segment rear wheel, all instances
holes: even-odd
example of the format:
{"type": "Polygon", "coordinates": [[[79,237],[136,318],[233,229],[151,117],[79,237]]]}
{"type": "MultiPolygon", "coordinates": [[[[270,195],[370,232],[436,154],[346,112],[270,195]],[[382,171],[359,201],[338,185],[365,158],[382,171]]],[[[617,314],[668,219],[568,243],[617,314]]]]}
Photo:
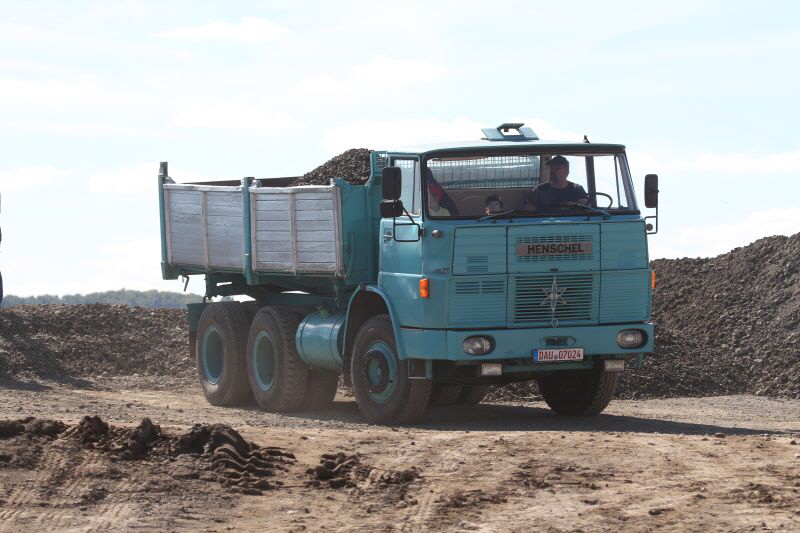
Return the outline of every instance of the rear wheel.
{"type": "Polygon", "coordinates": [[[251,324],[247,346],[247,366],[250,385],[256,401],[261,408],[271,411],[291,411],[300,409],[303,405],[307,387],[309,370],[296,352],[295,338],[298,322],[296,315],[288,309],[276,307],[264,307],[257,312],[251,324]]]}
{"type": "Polygon", "coordinates": [[[351,362],[351,376],[353,384],[353,391],[359,408],[366,418],[372,423],[411,423],[420,419],[424,414],[431,394],[431,381],[427,379],[409,379],[408,361],[399,359],[390,317],[384,314],[369,319],[361,326],[355,339],[351,362]]]}
{"type": "Polygon", "coordinates": [[[190,347],[195,353],[197,364],[199,382],[206,398],[212,405],[225,406],[242,405],[252,402],[252,396],[248,385],[245,352],[249,322],[246,314],[237,302],[221,302],[209,304],[204,310],[200,318],[194,340],[190,333],[190,347]],[[192,347],[193,340],[196,346],[192,347]]]}
{"type": "Polygon", "coordinates": [[[540,391],[545,401],[552,410],[561,415],[576,416],[590,416],[602,412],[612,399],[619,379],[619,373],[605,372],[601,365],[591,369],[559,372],[543,376],[537,379],[540,391]]]}
{"type": "Polygon", "coordinates": [[[437,383],[432,385],[432,387],[429,405],[434,406],[440,406],[453,405],[457,403],[462,391],[464,387],[457,385],[439,384],[437,383]]]}
{"type": "Polygon", "coordinates": [[[313,410],[319,410],[328,408],[333,404],[338,385],[339,377],[339,373],[335,371],[313,369],[309,371],[307,388],[303,406],[304,409],[313,410]]]}

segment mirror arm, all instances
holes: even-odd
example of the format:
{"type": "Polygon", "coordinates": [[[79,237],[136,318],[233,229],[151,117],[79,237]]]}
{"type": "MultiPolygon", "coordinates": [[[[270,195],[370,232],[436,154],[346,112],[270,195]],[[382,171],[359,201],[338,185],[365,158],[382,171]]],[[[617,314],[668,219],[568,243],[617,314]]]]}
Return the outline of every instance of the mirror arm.
{"type": "Polygon", "coordinates": [[[658,233],[658,206],[655,207],[656,212],[654,216],[648,216],[644,217],[645,221],[649,220],[653,220],[655,223],[655,230],[652,224],[646,223],[646,235],[654,235],[658,233]]]}

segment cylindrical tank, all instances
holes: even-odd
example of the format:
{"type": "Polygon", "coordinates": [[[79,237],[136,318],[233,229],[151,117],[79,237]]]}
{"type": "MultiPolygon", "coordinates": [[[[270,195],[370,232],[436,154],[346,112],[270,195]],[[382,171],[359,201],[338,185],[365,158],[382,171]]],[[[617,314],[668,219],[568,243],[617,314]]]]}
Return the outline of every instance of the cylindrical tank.
{"type": "Polygon", "coordinates": [[[344,310],[324,316],[319,312],[311,313],[303,319],[298,327],[296,335],[296,342],[298,353],[302,360],[314,368],[320,368],[332,370],[341,370],[342,364],[342,359],[339,346],[343,346],[342,337],[344,333],[343,325],[346,317],[344,310]]]}

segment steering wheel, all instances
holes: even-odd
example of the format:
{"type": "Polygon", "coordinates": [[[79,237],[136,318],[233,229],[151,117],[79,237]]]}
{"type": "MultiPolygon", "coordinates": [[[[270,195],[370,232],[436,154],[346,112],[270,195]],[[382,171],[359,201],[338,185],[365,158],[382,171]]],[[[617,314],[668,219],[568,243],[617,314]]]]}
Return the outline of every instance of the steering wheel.
{"type": "Polygon", "coordinates": [[[608,194],[600,192],[595,192],[593,193],[589,193],[589,197],[596,196],[601,196],[606,197],[609,201],[609,205],[601,209],[608,209],[612,207],[614,202],[613,198],[608,194]]]}

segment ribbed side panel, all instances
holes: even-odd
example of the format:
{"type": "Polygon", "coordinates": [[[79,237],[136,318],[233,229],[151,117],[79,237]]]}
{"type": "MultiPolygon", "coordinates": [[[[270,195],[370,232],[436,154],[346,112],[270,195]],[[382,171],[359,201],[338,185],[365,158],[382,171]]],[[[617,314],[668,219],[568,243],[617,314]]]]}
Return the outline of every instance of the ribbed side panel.
{"type": "Polygon", "coordinates": [[[599,290],[597,290],[598,278],[596,274],[586,273],[576,274],[565,273],[553,275],[511,276],[511,282],[508,314],[513,325],[550,325],[555,320],[562,325],[571,325],[593,323],[597,322],[599,290]],[[551,304],[556,305],[554,310],[551,304]]]}
{"type": "Polygon", "coordinates": [[[602,269],[607,270],[648,268],[646,235],[643,221],[628,221],[630,222],[607,223],[602,225],[601,245],[602,249],[602,269]]]}
{"type": "Polygon", "coordinates": [[[484,228],[457,228],[456,233],[453,261],[453,274],[498,274],[506,272],[506,248],[505,227],[484,228]]]}
{"type": "Polygon", "coordinates": [[[450,281],[448,302],[449,314],[449,323],[453,326],[472,326],[481,327],[506,325],[506,278],[475,278],[471,277],[467,280],[454,279],[450,281]]]}
{"type": "Polygon", "coordinates": [[[650,287],[651,279],[650,270],[633,270],[631,271],[619,271],[603,272],[601,282],[601,301],[600,322],[607,323],[650,320],[651,295],[650,287]]]}

